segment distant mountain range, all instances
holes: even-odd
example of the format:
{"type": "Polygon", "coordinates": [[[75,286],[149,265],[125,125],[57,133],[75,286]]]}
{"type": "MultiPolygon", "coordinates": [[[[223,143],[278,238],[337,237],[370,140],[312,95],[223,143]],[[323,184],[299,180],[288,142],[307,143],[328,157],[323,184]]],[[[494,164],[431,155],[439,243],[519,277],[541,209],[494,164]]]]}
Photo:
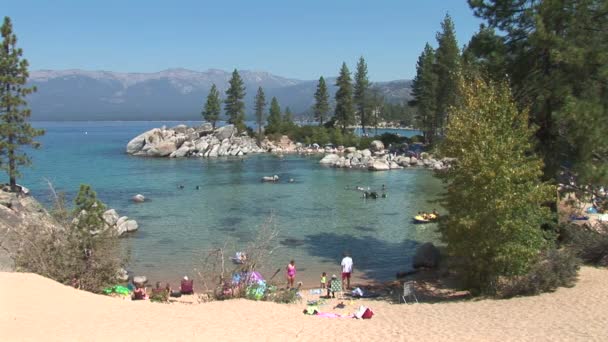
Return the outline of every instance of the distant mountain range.
{"type": "MultiPolygon", "coordinates": [[[[30,72],[29,84],[37,86],[38,91],[28,97],[33,120],[61,121],[66,120],[198,120],[208,92],[214,82],[223,96],[232,72],[214,69],[202,72],[183,69],[170,69],[154,73],[122,73],[103,71],[74,70],[44,70],[30,72]]],[[[248,118],[252,118],[252,106],[255,94],[259,85],[265,90],[267,102],[275,95],[283,109],[288,105],[297,116],[306,117],[310,115],[310,109],[314,102],[313,95],[316,89],[317,80],[300,80],[281,77],[266,72],[239,70],[246,87],[246,109],[248,118]]],[[[410,99],[411,81],[407,80],[374,83],[389,102],[402,102],[410,99]]],[[[335,92],[335,78],[326,78],[332,98],[335,92]]]]}

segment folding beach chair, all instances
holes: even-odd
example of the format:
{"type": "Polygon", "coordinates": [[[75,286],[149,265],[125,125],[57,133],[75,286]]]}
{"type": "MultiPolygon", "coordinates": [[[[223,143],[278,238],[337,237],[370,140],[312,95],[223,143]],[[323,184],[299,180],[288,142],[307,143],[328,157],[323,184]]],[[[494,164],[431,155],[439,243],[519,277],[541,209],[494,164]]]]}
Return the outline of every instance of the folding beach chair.
{"type": "Polygon", "coordinates": [[[404,282],[403,293],[401,297],[401,298],[407,305],[407,301],[406,298],[410,300],[410,303],[412,298],[418,303],[418,300],[415,294],[414,285],[414,283],[410,281],[406,282],[404,282]]]}
{"type": "Polygon", "coordinates": [[[342,288],[342,283],[340,280],[336,279],[332,279],[330,282],[329,287],[330,285],[330,292],[333,292],[336,296],[336,298],[340,299],[344,299],[344,292],[342,288]]]}

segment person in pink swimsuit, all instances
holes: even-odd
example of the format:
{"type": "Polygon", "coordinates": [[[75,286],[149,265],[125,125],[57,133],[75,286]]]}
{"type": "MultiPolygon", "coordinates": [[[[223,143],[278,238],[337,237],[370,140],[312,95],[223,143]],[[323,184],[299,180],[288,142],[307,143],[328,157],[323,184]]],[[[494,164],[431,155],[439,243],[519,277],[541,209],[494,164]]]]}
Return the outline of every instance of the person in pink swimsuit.
{"type": "Polygon", "coordinates": [[[289,264],[288,264],[286,268],[287,272],[288,288],[293,288],[294,286],[296,271],[295,261],[293,260],[291,260],[289,264]]]}

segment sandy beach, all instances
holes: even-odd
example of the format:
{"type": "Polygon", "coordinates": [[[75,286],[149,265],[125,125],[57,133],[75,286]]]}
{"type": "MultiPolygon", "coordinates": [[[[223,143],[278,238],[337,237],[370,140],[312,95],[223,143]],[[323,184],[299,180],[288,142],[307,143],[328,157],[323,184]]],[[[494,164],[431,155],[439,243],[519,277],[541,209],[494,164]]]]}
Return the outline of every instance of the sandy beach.
{"type": "Polygon", "coordinates": [[[0,273],[0,341],[191,341],[206,340],[235,341],[280,341],[291,340],[314,341],[324,340],[355,341],[533,341],[605,341],[608,337],[608,321],[605,310],[608,305],[608,270],[586,267],[581,270],[579,283],[573,288],[562,288],[555,292],[534,297],[517,298],[508,300],[479,300],[434,304],[397,305],[385,301],[363,300],[345,301],[347,307],[341,310],[332,309],[339,301],[334,298],[320,308],[324,311],[345,313],[352,312],[360,305],[371,307],[376,314],[370,321],[345,318],[325,318],[303,315],[304,303],[284,305],[243,299],[201,304],[158,304],[145,301],[135,302],[93,294],[71,288],[34,274],[14,273],[0,273]]]}

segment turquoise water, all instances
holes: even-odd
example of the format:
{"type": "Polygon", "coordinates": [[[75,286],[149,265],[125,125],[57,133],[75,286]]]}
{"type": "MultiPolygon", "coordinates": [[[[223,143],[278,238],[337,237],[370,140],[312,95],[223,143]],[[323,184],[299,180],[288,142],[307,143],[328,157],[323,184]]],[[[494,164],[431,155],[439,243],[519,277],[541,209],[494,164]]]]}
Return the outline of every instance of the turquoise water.
{"type": "Polygon", "coordinates": [[[259,227],[272,216],[274,224],[280,231],[279,247],[273,254],[269,269],[283,268],[290,259],[295,259],[298,270],[298,278],[313,287],[322,272],[338,273],[342,251],[348,250],[352,253],[355,264],[355,276],[361,279],[386,280],[394,278],[395,272],[409,269],[414,248],[421,242],[437,240],[433,225],[415,225],[410,222],[413,215],[420,210],[431,210],[434,205],[427,202],[441,191],[441,185],[427,170],[410,170],[383,172],[373,172],[327,168],[318,164],[319,157],[257,155],[241,158],[197,159],[149,159],[125,155],[125,145],[131,138],[148,129],[166,124],[170,126],[177,123],[143,122],[72,122],[58,123],[40,122],[35,125],[46,129],[42,149],[32,152],[33,167],[24,171],[24,178],[19,181],[29,187],[37,198],[47,203],[50,199],[46,178],[72,199],[81,183],[91,184],[102,201],[119,212],[138,221],[141,229],[122,240],[126,247],[130,248],[132,257],[130,268],[133,272],[146,275],[155,280],[175,280],[199,267],[206,250],[227,244],[230,254],[244,247],[254,238],[259,227]],[[345,189],[349,186],[359,185],[378,190],[385,184],[389,198],[365,201],[357,191],[345,189]],[[261,176],[274,174],[281,176],[280,184],[260,183],[261,176]],[[142,204],[131,203],[130,198],[139,192],[150,200],[142,204]],[[288,178],[293,178],[295,183],[286,183],[288,178]]]}

